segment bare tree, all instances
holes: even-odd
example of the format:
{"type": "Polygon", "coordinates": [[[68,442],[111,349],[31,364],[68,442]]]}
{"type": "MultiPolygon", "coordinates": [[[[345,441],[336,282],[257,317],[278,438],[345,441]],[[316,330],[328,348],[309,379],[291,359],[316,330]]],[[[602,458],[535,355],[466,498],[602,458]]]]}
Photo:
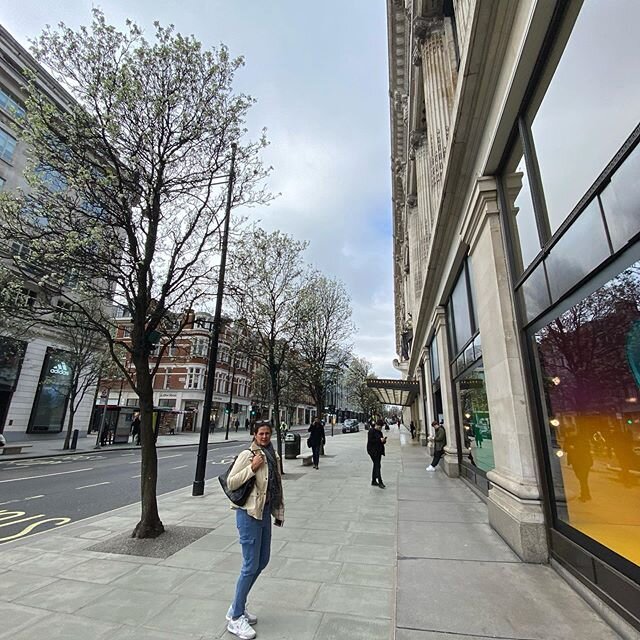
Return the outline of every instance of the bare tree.
{"type": "Polygon", "coordinates": [[[304,283],[306,270],[302,257],[306,245],[279,231],[268,233],[256,227],[247,233],[241,242],[242,252],[234,256],[234,266],[231,270],[231,297],[235,308],[234,315],[244,323],[246,340],[243,349],[253,359],[264,366],[269,379],[274,410],[278,452],[282,458],[282,439],[279,426],[281,392],[287,380],[286,371],[303,325],[300,304],[300,293],[304,283]]]}
{"type": "Polygon", "coordinates": [[[306,389],[316,405],[317,415],[321,415],[324,408],[327,376],[327,367],[342,369],[349,362],[351,346],[350,341],[356,327],[351,320],[351,302],[343,283],[315,271],[308,279],[301,293],[300,300],[301,318],[305,321],[296,346],[298,373],[299,379],[306,385],[306,389]]]}
{"type": "Polygon", "coordinates": [[[227,181],[233,181],[232,206],[262,203],[271,198],[260,185],[268,170],[263,169],[258,153],[267,144],[264,135],[257,141],[243,143],[245,116],[254,99],[233,91],[234,72],[243,64],[242,58],[232,58],[225,46],[205,51],[199,42],[156,24],[153,40],[148,43],[139,27],[130,21],[123,32],[107,24],[101,12],[95,9],[92,24],[75,31],[63,25],[48,29],[33,43],[32,52],[77,101],[61,106],[50,102],[38,89],[38,78],[31,78],[23,136],[30,151],[29,192],[3,195],[0,211],[4,219],[2,238],[17,241],[24,250],[14,255],[11,267],[16,276],[37,283],[40,309],[53,309],[60,304],[71,304],[103,337],[115,362],[139,398],[142,442],[141,518],[131,535],[152,538],[163,532],[156,501],[157,457],[152,430],[153,392],[152,381],[164,349],[184,329],[189,310],[213,291],[227,181]],[[111,301],[129,310],[129,335],[126,340],[115,340],[111,301]],[[166,335],[159,356],[150,367],[150,351],[160,335],[166,335]],[[237,145],[235,175],[229,176],[231,146],[237,145]],[[92,314],[96,301],[108,301],[97,316],[92,314]]]}
{"type": "Polygon", "coordinates": [[[381,406],[373,389],[368,387],[366,383],[367,379],[376,378],[375,372],[373,371],[371,363],[364,358],[360,358],[354,356],[348,366],[346,377],[347,392],[349,400],[358,406],[360,410],[368,415],[381,413],[381,406]]]}

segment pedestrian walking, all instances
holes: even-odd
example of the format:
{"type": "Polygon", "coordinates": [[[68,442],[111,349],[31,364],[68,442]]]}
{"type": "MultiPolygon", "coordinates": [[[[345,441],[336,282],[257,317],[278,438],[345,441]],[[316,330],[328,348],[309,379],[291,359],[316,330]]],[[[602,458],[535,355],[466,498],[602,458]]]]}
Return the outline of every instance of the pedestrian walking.
{"type": "Polygon", "coordinates": [[[284,526],[284,503],[280,470],[280,460],[271,442],[272,428],[269,420],[255,422],[255,435],[249,449],[240,453],[227,479],[228,487],[233,490],[240,487],[252,477],[255,477],[255,483],[244,506],[231,505],[236,511],[236,523],[239,534],[243,560],[233,602],[226,615],[227,630],[243,640],[251,640],[256,637],[256,631],[251,627],[257,623],[257,617],[249,612],[246,607],[248,594],[261,573],[269,563],[271,547],[272,515],[276,526],[284,526]]]}
{"type": "Polygon", "coordinates": [[[444,453],[444,449],[446,445],[446,433],[443,424],[438,423],[437,421],[433,421],[431,425],[435,428],[434,441],[434,456],[430,465],[426,467],[427,471],[431,472],[435,471],[440,460],[444,453]]]}
{"type": "Polygon", "coordinates": [[[250,422],[248,418],[246,418],[245,421],[245,430],[248,431],[249,431],[250,422]]]}
{"type": "Polygon", "coordinates": [[[307,444],[312,450],[312,456],[313,468],[317,470],[319,467],[319,458],[321,449],[325,444],[326,440],[324,427],[320,419],[316,418],[308,429],[309,435],[307,442],[307,444]]]}
{"type": "Polygon", "coordinates": [[[139,413],[135,412],[133,417],[131,429],[132,438],[132,442],[137,445],[141,444],[140,443],[140,428],[141,422],[139,413]]]}
{"type": "Polygon", "coordinates": [[[239,419],[236,418],[235,422],[234,423],[235,428],[235,432],[239,432],[238,431],[240,425],[240,423],[239,419]]]}
{"type": "Polygon", "coordinates": [[[382,433],[382,428],[384,425],[384,421],[380,419],[376,421],[374,428],[369,429],[367,443],[367,451],[373,462],[371,486],[377,486],[384,489],[385,485],[382,480],[381,475],[381,459],[385,454],[385,446],[387,439],[382,433]]]}
{"type": "Polygon", "coordinates": [[[411,438],[414,439],[415,439],[416,433],[416,428],[413,420],[412,422],[411,420],[409,430],[410,428],[411,438]]]}

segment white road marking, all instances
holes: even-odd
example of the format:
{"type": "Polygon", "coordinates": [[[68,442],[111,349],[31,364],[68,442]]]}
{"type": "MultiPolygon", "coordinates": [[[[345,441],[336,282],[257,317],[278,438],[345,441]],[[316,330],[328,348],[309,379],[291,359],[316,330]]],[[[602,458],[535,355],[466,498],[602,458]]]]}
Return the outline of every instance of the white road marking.
{"type": "Polygon", "coordinates": [[[183,469],[181,468],[185,468],[189,465],[184,465],[180,466],[172,468],[172,470],[183,469]]]}
{"type": "Polygon", "coordinates": [[[37,499],[40,498],[45,497],[43,493],[42,495],[40,495],[29,497],[22,499],[14,499],[4,502],[0,503],[0,506],[7,505],[20,502],[37,499]]]}
{"type": "Polygon", "coordinates": [[[92,471],[94,468],[87,468],[85,469],[73,470],[62,472],[27,477],[23,478],[19,478],[0,480],[0,483],[4,483],[42,478],[55,476],[88,471],[92,471]]]}
{"type": "Polygon", "coordinates": [[[141,477],[141,473],[140,475],[132,476],[131,479],[141,478],[139,477],[141,477]]]}
{"type": "Polygon", "coordinates": [[[105,485],[111,483],[109,481],[105,481],[107,482],[103,482],[89,485],[82,486],[80,487],[76,487],[76,490],[84,489],[89,488],[105,485]]]}
{"type": "Polygon", "coordinates": [[[184,454],[176,454],[168,456],[160,457],[157,459],[160,460],[172,458],[176,457],[180,457],[184,454]]]}
{"type": "Polygon", "coordinates": [[[140,464],[140,462],[141,461],[138,460],[134,461],[128,462],[128,464],[140,464]]]}

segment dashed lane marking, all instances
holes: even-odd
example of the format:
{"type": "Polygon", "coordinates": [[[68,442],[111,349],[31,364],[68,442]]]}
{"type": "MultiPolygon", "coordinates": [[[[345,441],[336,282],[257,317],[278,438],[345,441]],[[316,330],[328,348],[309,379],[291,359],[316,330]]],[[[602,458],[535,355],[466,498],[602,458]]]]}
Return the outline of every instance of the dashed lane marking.
{"type": "Polygon", "coordinates": [[[187,465],[181,465],[183,466],[178,466],[171,469],[174,470],[185,468],[189,466],[187,465]]]}
{"type": "Polygon", "coordinates": [[[85,469],[73,470],[42,475],[19,478],[0,480],[0,483],[6,483],[20,481],[36,479],[42,478],[62,475],[82,472],[91,471],[94,469],[92,468],[87,468],[85,469]]]}
{"type": "Polygon", "coordinates": [[[0,502],[0,506],[22,502],[41,498],[46,496],[43,493],[42,495],[38,495],[24,498],[20,499],[14,499],[1,503],[0,502]]]}
{"type": "Polygon", "coordinates": [[[130,479],[136,479],[141,477],[141,474],[138,475],[130,477],[132,478],[130,479]]]}
{"type": "Polygon", "coordinates": [[[83,486],[79,487],[76,487],[76,490],[84,489],[105,485],[110,484],[109,480],[104,482],[98,483],[83,486]]]}
{"type": "Polygon", "coordinates": [[[180,457],[183,455],[181,454],[175,454],[171,455],[162,457],[158,457],[158,460],[168,459],[171,458],[180,457]]]}

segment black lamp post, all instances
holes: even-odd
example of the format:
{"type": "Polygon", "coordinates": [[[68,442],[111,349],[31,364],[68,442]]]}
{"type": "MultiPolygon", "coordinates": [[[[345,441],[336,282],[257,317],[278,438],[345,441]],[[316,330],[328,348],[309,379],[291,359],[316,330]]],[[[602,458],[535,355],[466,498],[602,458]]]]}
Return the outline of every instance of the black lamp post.
{"type": "Polygon", "coordinates": [[[192,496],[200,496],[204,494],[205,477],[211,409],[217,359],[225,275],[231,208],[232,193],[234,178],[235,157],[237,145],[232,142],[231,149],[231,163],[228,184],[224,226],[222,240],[220,267],[215,311],[213,322],[213,328],[208,351],[208,362],[205,395],[203,409],[203,418],[199,441],[196,470],[192,491],[192,496]]]}

